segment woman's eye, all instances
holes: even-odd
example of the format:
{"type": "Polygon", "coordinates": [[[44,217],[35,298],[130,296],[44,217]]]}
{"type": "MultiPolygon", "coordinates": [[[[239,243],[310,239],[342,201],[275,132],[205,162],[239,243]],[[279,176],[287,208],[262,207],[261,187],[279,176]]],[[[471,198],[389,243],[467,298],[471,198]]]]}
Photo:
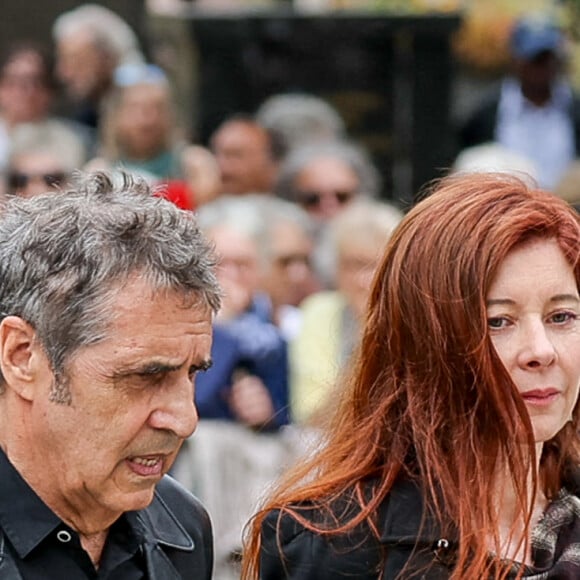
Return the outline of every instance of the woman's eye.
{"type": "Polygon", "coordinates": [[[579,317],[575,313],[567,311],[564,311],[555,313],[550,316],[550,321],[556,324],[563,324],[572,320],[575,320],[579,317]]]}
{"type": "Polygon", "coordinates": [[[507,326],[508,322],[506,318],[502,317],[491,317],[487,319],[488,325],[488,327],[492,329],[499,329],[504,327],[507,326]]]}

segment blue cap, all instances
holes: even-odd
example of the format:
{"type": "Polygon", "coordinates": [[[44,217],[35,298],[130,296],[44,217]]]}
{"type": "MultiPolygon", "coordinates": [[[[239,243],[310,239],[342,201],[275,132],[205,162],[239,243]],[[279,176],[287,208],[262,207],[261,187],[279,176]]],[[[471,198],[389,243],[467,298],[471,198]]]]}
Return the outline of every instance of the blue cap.
{"type": "Polygon", "coordinates": [[[124,88],[140,84],[167,84],[167,78],[163,70],[156,65],[143,63],[127,63],[117,67],[114,72],[114,84],[118,87],[124,88]]]}
{"type": "Polygon", "coordinates": [[[554,23],[544,19],[535,18],[521,19],[517,22],[512,30],[510,40],[510,47],[512,55],[517,58],[527,60],[531,60],[539,54],[546,51],[550,51],[557,55],[561,54],[563,50],[563,35],[561,31],[554,23]]]}

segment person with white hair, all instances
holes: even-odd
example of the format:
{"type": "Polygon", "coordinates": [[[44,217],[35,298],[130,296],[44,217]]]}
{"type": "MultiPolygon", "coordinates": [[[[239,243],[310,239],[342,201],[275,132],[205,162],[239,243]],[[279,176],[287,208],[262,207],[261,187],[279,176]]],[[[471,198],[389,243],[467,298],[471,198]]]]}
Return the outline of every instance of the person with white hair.
{"type": "Polygon", "coordinates": [[[343,139],[346,135],[345,123],[339,112],[325,100],[312,94],[302,93],[284,93],[271,96],[262,103],[255,114],[256,121],[265,128],[280,135],[287,151],[299,145],[307,143],[343,139]]]}
{"type": "Polygon", "coordinates": [[[341,213],[332,219],[324,231],[317,250],[317,263],[319,271],[326,276],[336,289],[318,292],[305,299],[300,306],[302,317],[300,331],[290,346],[290,364],[291,376],[290,399],[293,419],[298,423],[316,425],[332,404],[338,379],[342,371],[346,369],[359,341],[372,280],[384,247],[403,216],[400,210],[389,204],[368,198],[355,201],[341,213]]]}
{"type": "Polygon", "coordinates": [[[280,166],[274,191],[280,197],[291,201],[302,207],[320,226],[337,215],[356,199],[367,197],[373,198],[379,196],[381,189],[380,175],[365,151],[353,143],[344,140],[340,141],[327,141],[307,143],[297,147],[290,152],[280,166]]]}
{"type": "Polygon", "coordinates": [[[81,168],[86,160],[85,151],[79,145],[79,140],[73,132],[65,129],[56,124],[37,124],[30,123],[20,125],[14,130],[7,167],[4,176],[4,192],[10,195],[16,195],[24,197],[30,197],[66,186],[73,171],[81,168]]]}
{"type": "Polygon", "coordinates": [[[84,4],[60,15],[55,21],[52,32],[56,44],[57,76],[64,86],[67,96],[76,107],[74,119],[95,128],[98,124],[103,104],[112,86],[113,72],[118,65],[142,62],[143,58],[136,35],[127,23],[111,10],[96,4],[84,4]]]}

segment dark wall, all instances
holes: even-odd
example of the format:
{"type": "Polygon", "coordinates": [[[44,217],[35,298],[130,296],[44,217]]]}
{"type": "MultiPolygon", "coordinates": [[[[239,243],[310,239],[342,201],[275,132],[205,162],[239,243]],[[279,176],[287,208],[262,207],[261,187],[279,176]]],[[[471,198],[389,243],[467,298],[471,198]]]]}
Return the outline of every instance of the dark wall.
{"type": "Polygon", "coordinates": [[[449,165],[453,150],[450,109],[451,105],[452,62],[449,43],[450,36],[459,24],[458,17],[355,16],[346,14],[322,17],[274,13],[234,18],[205,17],[201,13],[191,19],[192,32],[199,51],[199,98],[198,133],[204,142],[223,119],[237,112],[253,113],[265,98],[280,92],[309,92],[330,101],[345,118],[350,135],[369,150],[384,179],[383,196],[405,205],[411,204],[416,193],[426,182],[441,175],[449,165]]]}

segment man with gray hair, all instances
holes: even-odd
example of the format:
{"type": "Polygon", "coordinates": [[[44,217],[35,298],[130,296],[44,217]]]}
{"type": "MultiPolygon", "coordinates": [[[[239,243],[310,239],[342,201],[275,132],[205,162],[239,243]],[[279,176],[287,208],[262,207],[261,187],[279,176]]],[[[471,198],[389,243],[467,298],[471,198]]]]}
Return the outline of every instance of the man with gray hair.
{"type": "Polygon", "coordinates": [[[195,374],[209,367],[213,316],[220,306],[220,290],[214,274],[215,259],[212,250],[199,231],[194,216],[151,194],[146,185],[124,176],[119,184],[103,172],[79,177],[69,191],[53,192],[28,199],[15,197],[7,201],[0,216],[0,554],[0,579],[147,579],[211,578],[213,554],[210,520],[198,501],[166,475],[183,441],[192,433],[198,420],[193,400],[195,374]]]}

